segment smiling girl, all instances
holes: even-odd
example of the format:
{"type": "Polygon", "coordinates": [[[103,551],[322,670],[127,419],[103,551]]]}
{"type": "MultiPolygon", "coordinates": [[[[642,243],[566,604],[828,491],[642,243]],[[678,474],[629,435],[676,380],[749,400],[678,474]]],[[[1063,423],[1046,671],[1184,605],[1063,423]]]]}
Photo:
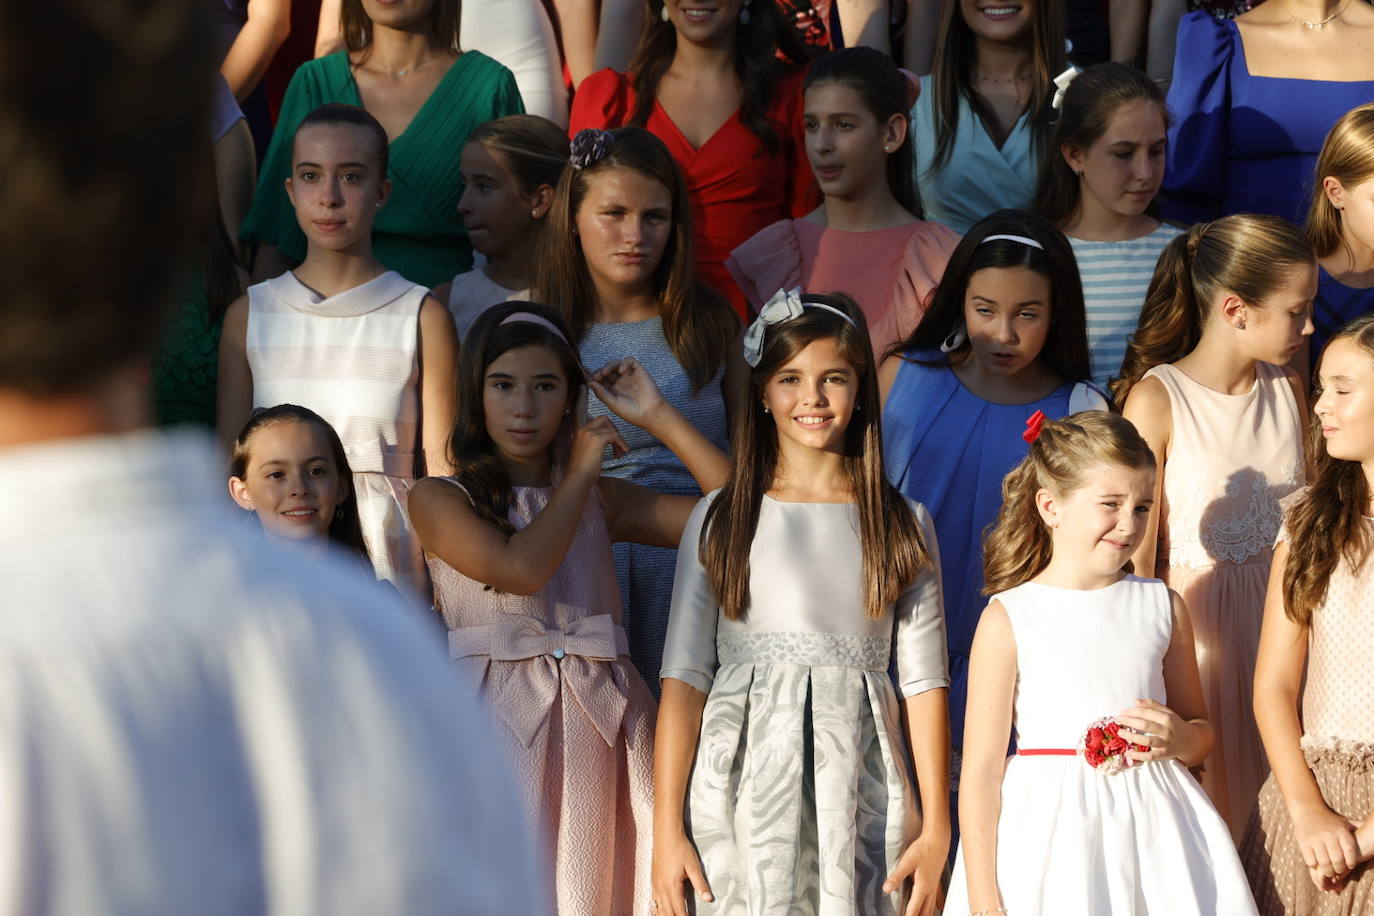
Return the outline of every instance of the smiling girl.
{"type": "Polygon", "coordinates": [[[1312,487],[1291,498],[1272,564],[1255,679],[1255,712],[1273,772],[1262,790],[1241,851],[1262,914],[1366,913],[1374,909],[1374,872],[1362,864],[1374,857],[1374,634],[1374,565],[1369,560],[1374,534],[1374,317],[1363,316],[1335,333],[1320,359],[1311,443],[1315,454],[1312,487]]]}
{"type": "MultiPolygon", "coordinates": [[[[724,449],[727,437],[726,389],[743,378],[738,356],[728,359],[739,323],[725,302],[698,280],[693,260],[690,212],[685,183],[666,146],[644,129],[628,127],[611,131],[583,130],[571,145],[571,165],[560,182],[535,264],[534,297],[561,310],[585,365],[598,366],[632,356],[653,376],[665,399],[717,447],[724,449]]],[[[655,690],[671,593],[675,551],[634,544],[617,545],[616,556],[632,658],[655,690]]],[[[605,473],[668,493],[701,495],[695,480],[673,452],[650,433],[626,423],[615,422],[628,451],[606,457],[605,473]]],[[[587,406],[592,417],[610,413],[600,401],[589,397],[587,406]]]]}
{"type": "Polygon", "coordinates": [[[283,404],[256,411],[235,439],[230,460],[228,486],[231,497],[240,508],[254,513],[268,537],[316,547],[331,543],[366,562],[369,573],[373,570],[362,537],[357,500],[351,485],[351,472],[343,446],[333,428],[315,412],[297,405],[283,404]]]}
{"type": "MultiPolygon", "coordinates": [[[[555,870],[555,896],[562,914],[644,913],[649,906],[647,854],[651,822],[653,698],[629,661],[611,552],[611,541],[631,540],[664,546],[675,545],[697,500],[660,494],[601,474],[602,451],[625,448],[615,426],[604,415],[577,427],[584,374],[565,325],[553,309],[515,301],[494,307],[477,320],[462,362],[458,416],[450,442],[457,473],[418,482],[410,506],[433,575],[438,606],[449,630],[449,652],[473,688],[481,692],[500,722],[527,804],[526,815],[543,831],[555,870]]],[[[586,385],[628,422],[642,424],[679,454],[706,489],[720,485],[727,471],[726,459],[662,398],[641,365],[621,359],[589,375],[586,385]]]]}
{"type": "Polygon", "coordinates": [[[877,357],[915,329],[959,237],[951,229],[923,220],[911,178],[912,145],[907,114],[919,85],[881,52],[861,47],[832,52],[817,60],[807,74],[803,117],[806,153],[825,198],[821,206],[802,218],[775,222],[735,249],[726,265],[755,311],[776,289],[798,287],[816,293],[844,291],[863,308],[877,357]]]}
{"type": "Polygon", "coordinates": [[[947,798],[948,725],[938,553],[927,512],[892,489],[883,473],[874,364],[861,311],[846,297],[778,292],[745,336],[746,357],[753,368],[734,431],[730,482],[700,502],[682,538],[663,671],[663,698],[656,735],[653,888],[658,913],[687,916],[684,883],[691,882],[696,914],[790,912],[933,916],[949,842],[947,798]],[[894,658],[901,701],[888,668],[894,658]]]}
{"type": "Polygon", "coordinates": [[[984,602],[982,595],[982,534],[997,514],[1003,477],[1026,455],[1026,422],[1037,414],[1054,419],[1079,410],[1106,406],[1106,399],[1084,381],[1089,372],[1082,293],[1071,249],[1061,233],[1043,219],[1024,211],[1002,211],[976,224],[955,249],[927,316],[917,330],[882,364],[879,379],[884,396],[883,425],[886,466],[891,482],[906,496],[921,501],[931,512],[940,543],[947,623],[954,749],[961,749],[969,652],[984,602]]]}
{"type": "Polygon", "coordinates": [[[1155,265],[1166,244],[1181,232],[1147,213],[1164,177],[1167,116],[1163,96],[1155,83],[1132,66],[1105,62],[1079,73],[1062,94],[1060,113],[1051,143],[1051,151],[1042,164],[1033,208],[1064,231],[1071,242],[1083,282],[1093,381],[1104,386],[1119,372],[1129,334],[1135,329],[1155,265]]]}
{"type": "Polygon", "coordinates": [[[1304,396],[1298,374],[1284,367],[1311,334],[1311,303],[1316,291],[1316,263],[1310,246],[1297,228],[1276,216],[1238,215],[1195,226],[1169,244],[1162,255],[1113,395],[1150,445],[1161,468],[1149,528],[1133,557],[1137,570],[1158,573],[1189,605],[1196,625],[1198,662],[1208,707],[1217,730],[1217,746],[1202,775],[1204,787],[1237,838],[1243,831],[1267,768],[1251,708],[1252,683],[1272,550],[1281,518],[1278,500],[1302,484],[1304,471],[1304,396]]]}
{"type": "Polygon", "coordinates": [[[406,515],[406,497],[421,468],[441,474],[449,469],[445,438],[452,424],[457,341],[450,312],[424,289],[387,270],[372,254],[372,219],[388,198],[392,184],[385,178],[389,149],[383,127],[360,107],[327,104],[302,120],[292,151],[294,166],[285,186],[308,244],[305,261],[295,270],[250,288],[228,311],[220,344],[218,415],[222,440],[229,444],[253,408],[294,402],[315,410],[338,432],[350,459],[363,534],[379,578],[403,584],[425,598],[429,587],[423,559],[406,515]]]}
{"type": "Polygon", "coordinates": [[[457,276],[434,289],[434,296],[449,305],[461,340],[482,311],[502,301],[526,298],[532,278],[535,252],[560,177],[567,164],[567,138],[551,121],[531,115],[512,115],[483,124],[473,131],[462,151],[462,172],[465,188],[457,207],[474,250],[485,256],[486,265],[457,276]]]}
{"type": "Polygon", "coordinates": [[[943,4],[932,74],[921,78],[921,94],[911,114],[916,143],[915,177],[928,217],[961,232],[994,210],[1031,205],[1038,168],[1049,148],[1053,79],[1065,67],[1064,3],[1053,0],[949,0],[943,4]]]}

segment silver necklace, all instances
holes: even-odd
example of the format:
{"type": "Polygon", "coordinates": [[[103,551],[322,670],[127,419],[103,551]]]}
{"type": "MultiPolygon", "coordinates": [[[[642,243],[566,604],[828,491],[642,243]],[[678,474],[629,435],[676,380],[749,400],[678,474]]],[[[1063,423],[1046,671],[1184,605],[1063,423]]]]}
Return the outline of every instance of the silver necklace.
{"type": "Polygon", "coordinates": [[[1344,1],[1332,14],[1322,20],[1314,22],[1305,20],[1290,13],[1285,5],[1285,15],[1291,20],[1304,26],[1310,30],[1314,29],[1318,30],[1322,29],[1340,15],[1346,4],[1344,1]]]}

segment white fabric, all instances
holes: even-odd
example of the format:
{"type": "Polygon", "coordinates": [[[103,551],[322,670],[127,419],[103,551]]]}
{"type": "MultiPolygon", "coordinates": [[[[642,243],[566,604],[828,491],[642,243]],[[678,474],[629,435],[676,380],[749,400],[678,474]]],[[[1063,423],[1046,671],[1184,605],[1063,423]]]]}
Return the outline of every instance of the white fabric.
{"type": "MultiPolygon", "coordinates": [[[[1202,916],[1254,914],[1255,907],[1229,831],[1196,781],[1177,760],[1140,765],[1110,776],[1095,771],[1079,756],[1013,756],[1004,771],[997,836],[997,879],[1003,902],[1011,913],[1093,916],[1202,916]]],[[[1014,634],[1018,672],[1014,710],[1017,747],[1024,749],[1074,748],[1092,721],[1119,713],[1145,697],[1167,704],[1161,666],[1173,632],[1169,590],[1159,581],[1128,576],[1106,589],[1079,592],[1029,582],[994,597],[1006,608],[1014,634]]],[[[964,852],[961,843],[945,912],[959,914],[969,912],[964,852]]]]}
{"type": "Polygon", "coordinates": [[[246,347],[253,384],[254,409],[290,403],[310,408],[330,423],[340,435],[352,472],[364,540],[378,577],[409,587],[420,595],[429,591],[420,545],[410,526],[405,506],[413,482],[420,424],[419,311],[429,291],[390,271],[348,291],[325,299],[288,273],[250,287],[246,347]]]}
{"type": "Polygon", "coordinates": [[[568,126],[569,111],[567,94],[563,79],[562,62],[552,24],[541,0],[468,0],[461,5],[461,42],[465,50],[477,50],[506,66],[514,76],[527,113],[545,117],[564,129],[568,126]]]}
{"type": "Polygon", "coordinates": [[[227,508],[217,458],[196,436],[146,432],[0,450],[0,813],[0,914],[208,914],[549,913],[545,876],[486,718],[448,670],[439,632],[388,588],[362,579],[352,564],[269,542],[227,508]]]}
{"type": "Polygon", "coordinates": [[[481,314],[491,307],[513,299],[529,299],[529,290],[511,290],[492,281],[480,267],[456,276],[452,280],[447,305],[454,319],[460,340],[466,340],[472,325],[481,314]]]}

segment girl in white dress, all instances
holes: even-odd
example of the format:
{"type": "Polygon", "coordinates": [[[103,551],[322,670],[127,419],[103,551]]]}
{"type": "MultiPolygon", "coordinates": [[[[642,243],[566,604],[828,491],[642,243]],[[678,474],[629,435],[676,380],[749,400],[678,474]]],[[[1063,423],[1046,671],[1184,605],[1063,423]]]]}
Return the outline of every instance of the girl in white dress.
{"type": "Polygon", "coordinates": [[[737,409],[730,481],[700,502],[687,525],[678,557],[662,671],[662,699],[656,734],[653,884],[658,913],[685,916],[684,881],[693,886],[696,914],[845,914],[933,916],[949,843],[947,673],[937,556],[930,515],[888,484],[882,468],[878,396],[871,345],[858,305],[843,296],[801,296],[795,291],[774,296],[745,335],[745,359],[755,368],[737,409]],[[895,655],[897,690],[888,672],[895,655]]]}
{"type": "Polygon", "coordinates": [[[427,602],[430,589],[421,551],[405,510],[408,493],[418,475],[450,473],[446,436],[453,425],[457,342],[450,311],[423,288],[386,269],[372,253],[372,223],[392,190],[386,175],[389,149],[384,129],[371,114],[355,106],[329,104],[304,117],[293,139],[291,175],[285,186],[307,241],[307,256],[298,268],[252,287],[228,309],[220,342],[217,420],[223,443],[230,444],[254,408],[292,402],[313,409],[338,432],[351,466],[363,536],[378,577],[407,588],[427,602]]]}
{"type": "Polygon", "coordinates": [[[962,838],[946,909],[949,914],[1074,914],[1078,916],[1245,914],[1256,911],[1227,828],[1187,768],[1203,763],[1214,740],[1203,702],[1187,606],[1161,582],[1129,575],[1131,553],[1144,533],[1154,490],[1156,460],[1130,422],[1106,412],[1090,411],[1038,425],[1034,416],[1026,435],[1034,438],[1028,457],[1004,480],[1004,504],[985,546],[985,578],[992,600],[980,619],[972,650],[959,809],[962,838]],[[1120,733],[1104,748],[1087,734],[1106,716],[1120,733]],[[1008,737],[1014,725],[1017,751],[1007,759],[1008,737]]]}

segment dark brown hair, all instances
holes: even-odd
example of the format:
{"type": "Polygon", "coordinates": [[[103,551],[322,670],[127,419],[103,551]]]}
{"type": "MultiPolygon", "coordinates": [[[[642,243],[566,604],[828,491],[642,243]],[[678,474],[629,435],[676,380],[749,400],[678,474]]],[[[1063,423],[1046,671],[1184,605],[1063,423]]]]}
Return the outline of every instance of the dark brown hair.
{"type": "MultiPolygon", "coordinates": [[[[1282,584],[1285,614],[1298,625],[1310,626],[1312,615],[1325,601],[1331,576],[1342,561],[1355,571],[1367,560],[1371,547],[1368,524],[1363,517],[1371,495],[1366,477],[1360,461],[1333,458],[1327,451],[1320,418],[1314,415],[1309,420],[1308,454],[1312,456],[1309,477],[1312,483],[1288,511],[1284,522],[1290,547],[1284,567],[1282,584]]],[[[1350,340],[1363,349],[1366,356],[1374,361],[1374,314],[1365,314],[1353,320],[1331,337],[1326,349],[1337,340],[1350,340]]]]}
{"type": "Polygon", "coordinates": [[[1040,163],[1033,209],[1051,222],[1062,227],[1079,209],[1082,192],[1081,179],[1074,173],[1062,155],[1066,146],[1084,153],[1105,135],[1113,116],[1124,106],[1143,102],[1157,105],[1165,127],[1170,123],[1164,97],[1156,83],[1134,67],[1113,61],[1089,67],[1076,76],[1066,92],[1049,147],[1040,163]]]}
{"type": "MultiPolygon", "coordinates": [[[[936,172],[945,167],[953,150],[957,130],[960,97],[967,101],[973,113],[987,125],[995,121],[994,113],[973,88],[976,66],[976,38],[962,15],[960,0],[945,0],[941,16],[931,79],[933,125],[936,141],[930,172],[936,172]]],[[[1064,3],[1060,0],[1035,0],[1030,28],[1032,86],[1028,106],[1034,151],[1042,161],[1048,152],[1053,79],[1065,68],[1064,3]]]]}
{"type": "Polygon", "coordinates": [[[312,126],[352,126],[361,128],[371,134],[373,139],[381,178],[387,178],[389,163],[389,141],[384,129],[374,116],[361,107],[340,103],[327,103],[313,110],[302,119],[292,135],[292,160],[294,173],[295,141],[302,131],[312,126]]]}
{"type": "MultiPolygon", "coordinates": [[[[430,38],[434,46],[454,51],[460,51],[460,36],[461,0],[433,0],[430,12],[430,38]]],[[[372,38],[372,22],[363,9],[362,0],[343,0],[340,11],[340,19],[344,41],[349,52],[362,54],[363,60],[370,53],[372,38]]]]}
{"type": "Polygon", "coordinates": [[[952,253],[926,314],[908,339],[894,345],[888,353],[901,353],[910,358],[925,350],[938,354],[913,359],[928,365],[960,365],[972,351],[967,340],[946,355],[938,353],[942,343],[955,331],[964,328],[965,300],[969,279],[974,273],[987,268],[1024,267],[1049,279],[1051,289],[1050,328],[1038,360],[1063,381],[1077,381],[1091,378],[1082,285],[1072,248],[1062,232],[1042,217],[1025,210],[1000,210],[978,222],[964,235],[952,253]],[[985,240],[995,235],[1020,235],[1039,242],[1042,249],[1007,239],[985,240]]]}
{"type": "Polygon", "coordinates": [[[1310,245],[1299,229],[1284,219],[1272,215],[1234,214],[1209,223],[1194,224],[1188,232],[1171,240],[1158,260],[1135,333],[1130,337],[1119,377],[1110,383],[1117,406],[1123,406],[1130,391],[1153,366],[1175,362],[1193,350],[1201,340],[1204,322],[1215,298],[1225,291],[1233,292],[1252,307],[1263,307],[1267,299],[1283,286],[1294,268],[1312,266],[1316,260],[1310,245]]]}
{"type": "Polygon", "coordinates": [[[467,142],[480,144],[499,159],[515,178],[522,194],[530,194],[545,184],[555,188],[568,162],[568,137],[557,125],[543,117],[527,114],[515,114],[484,122],[468,134],[467,142]]]}
{"type": "Polygon", "coordinates": [[[85,391],[115,371],[147,359],[163,338],[169,306],[184,293],[188,264],[194,266],[210,204],[206,176],[213,175],[207,114],[211,106],[212,53],[205,4],[171,0],[53,0],[44,3],[7,5],[0,35],[0,162],[4,162],[3,205],[0,209],[0,249],[3,253],[5,289],[0,306],[0,384],[38,398],[85,391]]]}
{"type": "Polygon", "coordinates": [[[845,295],[804,295],[803,301],[828,305],[852,317],[852,323],[824,309],[804,309],[801,316],[767,329],[760,362],[751,372],[749,385],[736,409],[731,449],[732,465],[730,477],[708,508],[699,551],[716,599],[728,620],[742,619],[749,609],[750,555],[764,495],[776,477],[780,446],[774,420],[763,411],[763,386],[802,349],[816,340],[834,339],[840,355],[855,369],[858,399],[845,432],[844,465],[855,496],[863,560],[864,606],[868,616],[879,619],[901,591],[932,563],[918,523],[902,496],[888,481],[883,465],[880,423],[881,407],[870,340],[861,309],[845,295]]]}
{"type": "MultiPolygon", "coordinates": [[[[507,535],[516,533],[508,517],[513,496],[510,476],[487,431],[483,397],[486,371],[490,365],[508,351],[527,346],[544,346],[558,358],[569,388],[569,407],[573,407],[582,390],[583,373],[577,353],[567,342],[545,326],[529,321],[503,322],[512,314],[526,312],[548,320],[570,341],[566,325],[556,310],[533,302],[511,300],[488,309],[476,319],[462,348],[458,374],[458,407],[449,443],[450,456],[455,466],[455,478],[463,486],[478,517],[507,535]]],[[[556,439],[553,446],[556,451],[560,444],[556,439]]]]}
{"type": "Polygon", "coordinates": [[[371,571],[372,564],[362,536],[356,489],[344,447],[337,433],[330,423],[310,409],[295,404],[281,404],[273,407],[256,409],[234,441],[228,468],[228,476],[246,480],[250,463],[254,435],[265,427],[283,423],[303,423],[315,427],[328,442],[335,470],[348,487],[348,494],[337,510],[328,530],[328,540],[365,561],[371,571]]]}
{"type": "MultiPolygon", "coordinates": [[[[1024,459],[1003,479],[1001,508],[984,541],[984,595],[995,595],[1029,580],[1045,569],[1052,557],[1052,537],[1036,506],[1036,494],[1043,488],[1063,499],[1085,484],[1084,473],[1095,465],[1107,465],[1135,470],[1156,469],[1155,455],[1130,421],[1108,411],[1083,411],[1059,420],[1046,420],[1024,459]]],[[[1128,560],[1123,571],[1132,572],[1132,564],[1128,560]]]]}
{"type": "Polygon", "coordinates": [[[908,82],[889,56],[873,49],[860,46],[830,52],[818,58],[808,71],[805,83],[805,89],[828,83],[838,83],[853,90],[879,123],[885,123],[893,114],[900,114],[908,123],[903,143],[887,157],[887,175],[889,187],[894,197],[901,206],[918,217],[924,216],[913,176],[914,142],[907,101],[908,82]]]}
{"type": "MultiPolygon", "coordinates": [[[[806,48],[772,0],[762,0],[749,4],[750,22],[737,22],[733,61],[735,74],[743,89],[739,117],[746,128],[759,137],[771,155],[779,148],[781,136],[786,136],[793,125],[780,124],[768,117],[767,113],[786,68],[804,62],[807,56],[806,48]]],[[[675,55],[678,33],[671,22],[662,19],[665,0],[646,0],[642,15],[643,29],[630,65],[636,102],[627,123],[644,128],[655,104],[659,85],[675,55]]]]}
{"type": "Polygon", "coordinates": [[[566,168],[559,182],[534,264],[533,297],[560,309],[572,334],[569,340],[579,343],[595,321],[597,296],[575,228],[576,216],[592,179],[614,168],[629,168],[667,187],[672,203],[672,227],[665,252],[654,273],[653,281],[666,340],[675,359],[684,369],[697,392],[707,385],[726,362],[728,350],[738,331],[738,319],[722,298],[698,279],[692,248],[691,210],[686,185],[674,159],[660,139],[640,127],[625,127],[610,131],[605,154],[582,169],[566,168]]]}

